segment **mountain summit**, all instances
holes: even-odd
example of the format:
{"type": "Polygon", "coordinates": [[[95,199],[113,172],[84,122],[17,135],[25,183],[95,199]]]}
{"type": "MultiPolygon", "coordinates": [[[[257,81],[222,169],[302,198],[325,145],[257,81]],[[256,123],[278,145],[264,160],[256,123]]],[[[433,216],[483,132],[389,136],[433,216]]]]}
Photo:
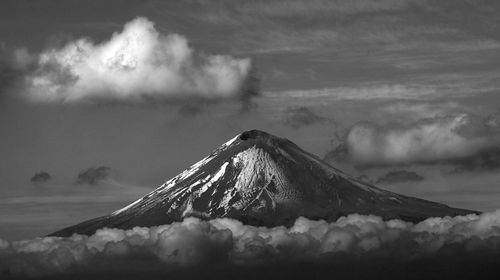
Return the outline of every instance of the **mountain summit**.
{"type": "Polygon", "coordinates": [[[69,236],[75,233],[91,235],[98,229],[105,227],[126,229],[138,226],[152,226],[170,223],[191,216],[207,219],[225,217],[237,219],[247,224],[262,226],[290,225],[300,216],[315,219],[334,221],[341,216],[353,213],[378,215],[386,219],[399,219],[415,222],[431,217],[463,215],[477,212],[467,210],[452,208],[442,204],[405,196],[384,190],[356,179],[335,168],[286,139],[277,137],[256,129],[241,133],[215,150],[209,155],[145,196],[127,206],[108,215],[87,221],[50,234],[56,236],[69,236]]]}

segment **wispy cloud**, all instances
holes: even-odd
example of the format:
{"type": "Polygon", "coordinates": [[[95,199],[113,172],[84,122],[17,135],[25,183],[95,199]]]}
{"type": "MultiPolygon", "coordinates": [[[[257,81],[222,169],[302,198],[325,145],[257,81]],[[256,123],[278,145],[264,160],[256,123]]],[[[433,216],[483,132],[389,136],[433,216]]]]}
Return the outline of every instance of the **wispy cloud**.
{"type": "Polygon", "coordinates": [[[406,99],[419,100],[432,99],[436,97],[436,89],[430,86],[410,86],[399,84],[389,84],[377,85],[373,85],[350,87],[337,87],[317,89],[291,90],[271,92],[266,93],[267,96],[286,96],[290,98],[321,98],[335,100],[361,100],[384,99],[406,99]]]}
{"type": "MultiPolygon", "coordinates": [[[[195,21],[221,26],[248,29],[243,34],[239,33],[237,37],[243,38],[246,43],[255,42],[254,50],[274,52],[289,51],[297,51],[335,46],[340,49],[351,48],[364,48],[363,44],[396,50],[429,48],[452,51],[495,49],[500,47],[498,40],[483,24],[488,23],[494,24],[494,16],[495,4],[488,1],[459,1],[460,4],[450,6],[446,1],[389,0],[377,1],[363,0],[343,1],[311,0],[276,0],[274,1],[219,1],[215,4],[203,1],[187,2],[186,12],[195,21]],[[466,26],[463,23],[463,16],[474,18],[475,22],[466,26]],[[324,37],[316,34],[326,32],[336,35],[324,37]],[[326,39],[323,43],[318,43],[322,37],[326,39]],[[302,40],[301,44],[291,44],[302,40]],[[287,40],[290,44],[282,43],[287,40]],[[425,17],[425,21],[418,20],[425,17]],[[282,49],[286,45],[289,49],[282,49]]],[[[174,8],[170,4],[157,4],[156,7],[169,11],[174,8]]]]}

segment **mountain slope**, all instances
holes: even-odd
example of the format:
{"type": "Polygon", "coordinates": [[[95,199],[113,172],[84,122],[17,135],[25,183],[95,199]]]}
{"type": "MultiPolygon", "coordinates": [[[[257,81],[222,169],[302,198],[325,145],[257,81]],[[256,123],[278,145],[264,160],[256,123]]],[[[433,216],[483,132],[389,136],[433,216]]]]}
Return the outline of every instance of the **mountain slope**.
{"type": "Polygon", "coordinates": [[[284,225],[290,226],[298,216],[333,221],[341,216],[352,213],[377,215],[387,219],[397,218],[413,222],[436,216],[450,216],[476,213],[468,210],[452,208],[441,204],[401,195],[381,189],[353,178],[300,148],[289,140],[276,137],[262,131],[252,130],[240,134],[215,150],[211,154],[140,199],[127,206],[108,215],[84,222],[50,234],[56,236],[68,236],[74,233],[91,234],[101,227],[110,227],[126,229],[136,226],[153,226],[181,220],[185,217],[194,216],[206,219],[222,217],[234,218],[248,224],[270,226],[284,225]]]}

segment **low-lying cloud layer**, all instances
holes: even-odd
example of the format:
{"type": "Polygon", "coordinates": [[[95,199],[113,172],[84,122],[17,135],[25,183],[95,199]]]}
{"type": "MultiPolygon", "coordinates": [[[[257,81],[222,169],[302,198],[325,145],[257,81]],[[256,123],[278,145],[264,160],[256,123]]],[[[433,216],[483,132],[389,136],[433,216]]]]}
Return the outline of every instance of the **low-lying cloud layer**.
{"type": "Polygon", "coordinates": [[[484,118],[469,114],[453,115],[422,119],[406,125],[387,125],[383,126],[368,122],[358,123],[351,128],[346,135],[344,142],[326,157],[340,160],[347,159],[359,165],[371,166],[409,164],[433,164],[437,163],[461,165],[465,162],[478,165],[493,165],[496,158],[490,155],[497,155],[500,150],[500,128],[497,114],[484,118]]]}
{"type": "Polygon", "coordinates": [[[148,228],[137,227],[131,230],[103,229],[91,236],[75,235],[69,238],[46,237],[29,240],[11,242],[0,240],[0,272],[11,275],[43,275],[64,272],[103,269],[109,266],[97,266],[98,263],[113,264],[121,263],[120,270],[127,270],[126,261],[132,263],[138,259],[164,263],[164,267],[174,267],[180,265],[193,265],[211,263],[254,263],[276,261],[327,261],[336,262],[336,256],[363,258],[416,259],[432,256],[454,257],[458,254],[464,255],[477,253],[494,252],[500,248],[500,211],[477,215],[437,218],[430,218],[418,224],[412,224],[398,220],[384,221],[379,217],[353,214],[330,223],[299,218],[291,228],[279,227],[271,228],[247,226],[238,221],[230,219],[219,219],[204,221],[194,218],[187,218],[183,222],[148,228]]]}
{"type": "Polygon", "coordinates": [[[245,99],[247,95],[255,95],[255,79],[251,61],[247,58],[239,59],[224,55],[206,55],[196,52],[189,46],[186,38],[177,34],[162,35],[156,30],[153,23],[146,18],[140,17],[125,24],[123,30],[113,34],[106,42],[94,43],[88,37],[69,42],[64,47],[49,49],[39,54],[35,63],[35,70],[26,76],[25,89],[28,98],[36,101],[53,102],[68,102],[104,100],[138,101],[151,100],[167,101],[190,98],[201,98],[211,100],[223,98],[240,98],[245,99]]]}

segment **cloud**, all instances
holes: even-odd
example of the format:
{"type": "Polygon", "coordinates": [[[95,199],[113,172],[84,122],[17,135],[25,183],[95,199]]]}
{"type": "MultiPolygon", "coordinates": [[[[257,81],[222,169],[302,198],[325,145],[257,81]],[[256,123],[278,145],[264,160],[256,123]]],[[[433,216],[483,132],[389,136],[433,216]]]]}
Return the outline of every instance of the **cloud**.
{"type": "Polygon", "coordinates": [[[440,102],[436,101],[430,102],[414,101],[400,101],[389,102],[375,112],[375,118],[382,120],[396,120],[400,123],[408,123],[415,122],[421,119],[441,117],[448,115],[456,115],[466,113],[472,113],[472,108],[453,101],[440,102]]]}
{"type": "Polygon", "coordinates": [[[42,171],[34,174],[32,178],[30,180],[31,182],[36,184],[39,183],[44,183],[50,180],[51,180],[52,177],[48,172],[42,171]]]}
{"type": "Polygon", "coordinates": [[[110,177],[111,167],[101,166],[99,167],[93,168],[89,168],[85,170],[80,172],[77,177],[76,184],[81,184],[96,185],[110,177]]]}
{"type": "Polygon", "coordinates": [[[33,61],[34,57],[27,50],[22,48],[16,49],[12,49],[8,48],[5,44],[0,44],[0,96],[4,95],[10,88],[17,85],[25,74],[30,70],[33,65],[33,61]]]}
{"type": "Polygon", "coordinates": [[[320,121],[325,120],[319,116],[310,109],[306,107],[288,107],[284,112],[284,124],[292,127],[297,129],[303,126],[311,125],[320,121]]]}
{"type": "Polygon", "coordinates": [[[13,78],[12,76],[14,72],[10,65],[7,52],[6,51],[4,46],[0,44],[0,97],[4,92],[6,88],[8,88],[13,78]]]}
{"type": "MultiPolygon", "coordinates": [[[[306,21],[308,27],[317,25],[324,26],[325,23],[343,24],[342,18],[356,16],[385,16],[387,12],[395,13],[404,11],[411,7],[423,4],[421,1],[409,0],[383,0],[379,1],[363,0],[342,1],[332,0],[285,0],[263,1],[223,0],[214,5],[208,1],[189,1],[187,6],[190,11],[187,12],[194,21],[200,21],[204,24],[210,24],[227,26],[232,27],[252,26],[267,27],[264,31],[288,24],[296,29],[301,26],[296,23],[306,21]],[[332,22],[331,18],[336,18],[337,21],[332,22]]],[[[159,4],[164,10],[173,8],[167,4],[159,4]]]]}
{"type": "MultiPolygon", "coordinates": [[[[418,1],[410,0],[384,0],[380,1],[360,0],[345,1],[327,0],[285,0],[263,1],[223,0],[214,5],[208,1],[184,1],[183,6],[177,8],[183,8],[187,10],[183,13],[188,14],[194,21],[200,21],[205,24],[211,24],[235,26],[239,26],[252,24],[265,23],[271,20],[285,20],[291,18],[301,20],[310,18],[319,19],[333,17],[349,16],[362,14],[403,10],[408,7],[413,3],[418,4],[418,1]]],[[[175,8],[167,2],[156,3],[157,8],[165,10],[175,8]]]]}
{"type": "Polygon", "coordinates": [[[457,165],[450,173],[459,173],[477,171],[492,171],[500,169],[500,148],[493,148],[495,149],[486,150],[479,153],[473,157],[465,158],[460,159],[455,161],[454,164],[457,165]]]}
{"type": "Polygon", "coordinates": [[[355,257],[358,264],[362,259],[412,260],[433,257],[452,259],[459,256],[464,258],[468,255],[494,253],[500,248],[500,211],[496,211],[477,215],[437,218],[430,218],[417,224],[396,220],[384,221],[379,217],[354,214],[344,217],[332,223],[298,218],[292,228],[278,227],[272,228],[248,226],[231,219],[219,219],[204,221],[194,218],[187,218],[182,222],[148,228],[137,227],[129,230],[111,229],[106,228],[99,230],[92,236],[74,235],[68,238],[46,237],[29,240],[8,242],[0,239],[0,271],[14,275],[47,275],[74,271],[101,272],[117,267],[123,272],[128,269],[146,269],[156,263],[162,263],[163,269],[188,265],[198,265],[210,263],[252,263],[280,261],[287,262],[307,261],[314,262],[333,263],[355,257]],[[151,265],[137,266],[138,260],[145,261],[151,265]]]}
{"type": "Polygon", "coordinates": [[[384,184],[388,184],[406,182],[416,182],[423,181],[424,177],[415,172],[411,171],[403,170],[393,170],[395,171],[391,171],[380,177],[378,179],[376,182],[377,184],[381,183],[384,184]]]}
{"type": "Polygon", "coordinates": [[[362,174],[356,177],[356,178],[361,181],[369,183],[374,183],[373,180],[370,178],[371,177],[365,174],[362,174]]]}
{"type": "MultiPolygon", "coordinates": [[[[387,84],[375,85],[364,85],[357,87],[342,87],[317,89],[295,90],[277,91],[265,93],[266,95],[273,96],[287,96],[291,98],[327,98],[334,101],[345,100],[372,100],[395,99],[418,100],[422,100],[435,99],[437,90],[431,86],[425,85],[419,85],[387,84]]],[[[440,95],[441,98],[444,95],[440,95]]]]}
{"type": "Polygon", "coordinates": [[[308,1],[300,0],[281,0],[272,2],[266,1],[246,2],[238,8],[242,10],[240,11],[260,15],[264,15],[272,17],[294,17],[298,16],[307,17],[314,17],[320,15],[348,15],[373,12],[400,10],[406,8],[413,1],[404,0],[400,1],[392,0],[373,1],[367,0],[356,0],[347,2],[343,1],[319,0],[308,1]]]}
{"type": "Polygon", "coordinates": [[[343,142],[334,150],[327,154],[326,158],[333,161],[349,160],[360,166],[375,166],[409,164],[461,164],[477,160],[486,164],[490,161],[496,161],[496,156],[500,150],[500,127],[496,121],[496,114],[485,118],[469,114],[453,115],[422,119],[406,125],[388,125],[382,126],[369,122],[356,123],[347,133],[343,142]]]}
{"type": "Polygon", "coordinates": [[[86,37],[69,42],[64,47],[48,49],[39,54],[35,70],[26,77],[26,96],[33,101],[70,103],[84,101],[172,101],[194,98],[212,100],[228,98],[238,98],[245,99],[257,94],[256,87],[258,80],[252,72],[252,64],[250,59],[246,58],[239,59],[224,55],[206,55],[196,52],[189,46],[186,38],[177,34],[164,35],[158,32],[152,22],[145,18],[139,17],[125,24],[123,30],[115,33],[107,40],[96,44],[86,37]]]}

